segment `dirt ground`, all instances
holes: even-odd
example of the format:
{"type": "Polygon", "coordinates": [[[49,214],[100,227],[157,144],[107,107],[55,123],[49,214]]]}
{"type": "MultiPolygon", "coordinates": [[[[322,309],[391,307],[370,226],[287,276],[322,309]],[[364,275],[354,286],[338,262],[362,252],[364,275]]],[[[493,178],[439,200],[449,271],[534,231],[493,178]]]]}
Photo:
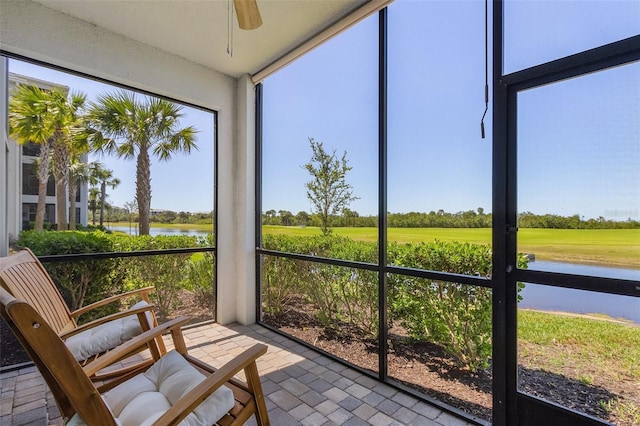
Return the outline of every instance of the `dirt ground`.
{"type": "MultiPolygon", "coordinates": [[[[413,342],[399,326],[391,329],[389,335],[388,374],[391,378],[481,419],[491,420],[492,397],[491,392],[492,375],[491,368],[477,372],[456,366],[452,359],[440,346],[426,342],[413,342]]],[[[640,390],[635,383],[608,382],[608,389],[596,385],[583,383],[571,377],[571,370],[561,375],[534,368],[527,364],[527,360],[521,360],[518,370],[519,390],[599,418],[620,426],[634,426],[634,422],[607,411],[599,402],[620,399],[640,400],[640,390]]],[[[338,331],[331,331],[319,325],[314,318],[302,307],[282,315],[265,317],[264,321],[286,333],[298,338],[354,364],[374,372],[378,372],[378,348],[377,340],[362,335],[346,326],[341,326],[338,331]]]]}

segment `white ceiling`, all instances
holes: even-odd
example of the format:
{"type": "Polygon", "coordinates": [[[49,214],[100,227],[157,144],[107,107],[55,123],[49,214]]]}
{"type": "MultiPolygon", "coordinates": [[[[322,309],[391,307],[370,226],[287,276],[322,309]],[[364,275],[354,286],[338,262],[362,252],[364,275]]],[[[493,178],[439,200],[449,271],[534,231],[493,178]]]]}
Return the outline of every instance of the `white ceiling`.
{"type": "Polygon", "coordinates": [[[301,43],[369,0],[257,0],[264,24],[260,28],[250,31],[239,30],[235,14],[233,18],[232,57],[227,53],[228,37],[228,6],[234,1],[222,0],[34,0],[42,5],[151,46],[182,57],[188,60],[236,77],[246,73],[253,74],[280,57],[301,43]]]}

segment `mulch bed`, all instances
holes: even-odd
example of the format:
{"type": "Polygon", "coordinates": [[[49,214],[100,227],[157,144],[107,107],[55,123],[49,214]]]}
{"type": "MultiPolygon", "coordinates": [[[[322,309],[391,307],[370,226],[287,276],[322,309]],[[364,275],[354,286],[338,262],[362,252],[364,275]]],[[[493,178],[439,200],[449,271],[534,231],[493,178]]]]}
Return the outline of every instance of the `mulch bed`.
{"type": "MultiPolygon", "coordinates": [[[[481,419],[491,420],[492,397],[491,393],[492,379],[491,368],[477,372],[457,366],[451,357],[440,346],[427,342],[413,342],[400,327],[393,327],[389,334],[388,377],[392,379],[481,419]]],[[[360,367],[378,372],[378,347],[376,339],[363,335],[357,330],[343,323],[334,329],[329,329],[319,324],[309,306],[296,303],[295,308],[276,316],[265,315],[262,321],[280,330],[360,367]]],[[[628,389],[615,389],[609,390],[560,375],[542,370],[518,365],[518,383],[520,391],[551,401],[580,412],[594,416],[621,426],[633,426],[634,423],[617,418],[602,407],[599,401],[612,401],[620,395],[628,394],[628,389]]]]}

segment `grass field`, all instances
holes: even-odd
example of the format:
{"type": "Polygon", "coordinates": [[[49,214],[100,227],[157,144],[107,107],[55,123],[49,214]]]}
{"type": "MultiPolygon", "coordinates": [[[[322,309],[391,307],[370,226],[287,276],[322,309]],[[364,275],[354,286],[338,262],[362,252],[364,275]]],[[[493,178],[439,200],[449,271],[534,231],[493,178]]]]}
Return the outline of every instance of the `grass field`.
{"type": "MultiPolygon", "coordinates": [[[[640,269],[640,229],[571,230],[567,229],[531,229],[523,228],[518,231],[518,251],[524,253],[534,253],[537,260],[547,260],[628,268],[640,269]]],[[[404,243],[439,240],[444,241],[458,241],[485,244],[491,244],[492,233],[490,228],[389,228],[388,240],[404,243]]],[[[276,226],[266,225],[262,228],[265,234],[279,234],[303,236],[320,235],[319,227],[276,226]]],[[[335,234],[363,241],[376,241],[378,228],[334,228],[335,234]]],[[[207,232],[212,229],[212,225],[176,224],[163,224],[151,223],[152,227],[167,227],[207,232]]]]}
{"type": "Polygon", "coordinates": [[[585,385],[603,388],[612,393],[612,398],[607,401],[596,401],[604,411],[611,413],[622,424],[640,425],[640,327],[614,322],[564,314],[539,312],[520,309],[518,313],[518,363],[530,369],[542,370],[562,376],[571,378],[585,385]]]}
{"type": "MultiPolygon", "coordinates": [[[[536,259],[640,269],[640,229],[626,230],[576,230],[554,229],[519,229],[518,234],[518,252],[536,254],[536,259]]],[[[407,242],[433,241],[435,239],[442,241],[459,241],[486,244],[491,244],[491,229],[485,228],[390,228],[387,236],[390,241],[407,242]]],[[[305,227],[263,226],[263,233],[268,234],[281,234],[307,236],[321,234],[318,227],[305,227]]],[[[334,228],[334,234],[350,237],[357,240],[370,241],[377,241],[377,228],[334,228]]]]}

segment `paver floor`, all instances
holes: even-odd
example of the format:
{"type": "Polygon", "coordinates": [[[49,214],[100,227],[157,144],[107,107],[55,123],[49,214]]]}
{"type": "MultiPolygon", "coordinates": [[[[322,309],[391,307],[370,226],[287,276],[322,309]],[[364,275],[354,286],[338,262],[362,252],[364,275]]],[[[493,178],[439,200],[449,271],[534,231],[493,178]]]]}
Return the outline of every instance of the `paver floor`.
{"type": "MultiPolygon", "coordinates": [[[[464,426],[468,423],[429,404],[392,388],[259,325],[244,326],[238,325],[222,326],[215,323],[187,329],[184,333],[190,353],[217,368],[256,342],[268,344],[268,353],[259,359],[258,364],[272,426],[301,425],[377,425],[464,426]]],[[[61,424],[62,420],[49,390],[35,367],[29,367],[0,373],[0,426],[43,425],[61,424]]],[[[246,425],[256,425],[253,417],[246,425]]]]}

